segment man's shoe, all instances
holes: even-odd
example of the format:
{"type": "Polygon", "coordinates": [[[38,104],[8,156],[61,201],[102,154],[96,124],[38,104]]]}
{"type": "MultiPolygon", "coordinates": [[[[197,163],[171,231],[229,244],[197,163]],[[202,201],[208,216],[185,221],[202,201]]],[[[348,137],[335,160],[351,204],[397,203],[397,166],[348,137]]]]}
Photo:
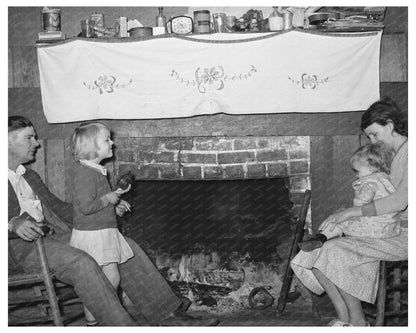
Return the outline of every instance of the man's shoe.
{"type": "Polygon", "coordinates": [[[321,248],[325,242],[326,242],[327,238],[326,236],[320,233],[318,233],[313,237],[308,240],[301,242],[298,243],[299,248],[303,251],[308,252],[312,251],[318,248],[321,248]]]}

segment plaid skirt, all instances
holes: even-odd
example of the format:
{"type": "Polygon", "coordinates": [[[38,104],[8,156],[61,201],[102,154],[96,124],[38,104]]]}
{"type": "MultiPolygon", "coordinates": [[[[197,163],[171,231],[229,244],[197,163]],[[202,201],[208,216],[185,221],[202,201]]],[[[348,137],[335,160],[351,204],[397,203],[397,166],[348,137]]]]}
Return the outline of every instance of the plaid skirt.
{"type": "Polygon", "coordinates": [[[375,301],[378,288],[379,272],[379,264],[381,260],[388,261],[394,261],[407,260],[408,256],[408,229],[402,228],[400,235],[385,239],[346,237],[334,238],[324,243],[323,247],[309,252],[300,251],[291,262],[291,266],[296,276],[308,289],[317,294],[321,294],[325,291],[312,272],[312,268],[318,269],[333,283],[348,294],[366,302],[374,303],[375,301]]]}

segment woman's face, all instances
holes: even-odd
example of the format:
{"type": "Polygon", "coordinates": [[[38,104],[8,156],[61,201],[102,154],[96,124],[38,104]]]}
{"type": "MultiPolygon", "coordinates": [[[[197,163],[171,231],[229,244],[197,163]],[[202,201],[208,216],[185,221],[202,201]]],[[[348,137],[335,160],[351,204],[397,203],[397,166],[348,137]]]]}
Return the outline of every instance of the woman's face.
{"type": "Polygon", "coordinates": [[[387,125],[381,125],[377,123],[374,123],[367,127],[364,131],[367,137],[370,139],[371,143],[383,142],[385,144],[390,148],[394,148],[393,123],[389,122],[388,121],[387,125]]]}

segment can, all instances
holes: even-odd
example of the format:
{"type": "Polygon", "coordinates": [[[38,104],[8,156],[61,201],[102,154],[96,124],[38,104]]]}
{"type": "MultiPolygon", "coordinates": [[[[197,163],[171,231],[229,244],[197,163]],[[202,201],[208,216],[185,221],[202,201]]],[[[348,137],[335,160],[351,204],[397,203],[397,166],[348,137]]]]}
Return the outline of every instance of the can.
{"type": "Polygon", "coordinates": [[[81,33],[82,37],[90,38],[95,36],[94,32],[92,28],[91,23],[89,19],[84,19],[86,20],[81,20],[81,33]]]}
{"type": "Polygon", "coordinates": [[[283,30],[290,30],[292,27],[292,23],[293,13],[289,12],[284,12],[283,15],[283,30]]]}
{"type": "Polygon", "coordinates": [[[42,10],[42,31],[45,32],[57,31],[61,31],[61,10],[59,9],[50,9],[46,7],[42,10]]]}
{"type": "Polygon", "coordinates": [[[219,33],[226,32],[225,26],[225,22],[226,14],[224,13],[215,13],[212,15],[213,17],[214,32],[219,33]]]}
{"type": "Polygon", "coordinates": [[[209,33],[211,32],[210,11],[208,10],[197,10],[199,11],[194,11],[194,32],[199,33],[209,33]]]}
{"type": "Polygon", "coordinates": [[[93,30],[94,28],[98,28],[99,29],[95,30],[95,35],[98,37],[105,35],[101,32],[96,30],[101,30],[101,31],[105,28],[104,25],[104,16],[103,14],[93,13],[94,14],[90,14],[90,22],[92,26],[93,30]]]}

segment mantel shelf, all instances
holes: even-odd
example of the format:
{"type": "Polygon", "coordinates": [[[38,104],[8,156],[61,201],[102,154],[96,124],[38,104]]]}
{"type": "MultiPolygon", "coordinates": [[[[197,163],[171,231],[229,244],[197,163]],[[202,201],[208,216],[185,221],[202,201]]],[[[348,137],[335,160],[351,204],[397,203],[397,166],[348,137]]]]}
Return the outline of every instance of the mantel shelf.
{"type": "MultiPolygon", "coordinates": [[[[242,32],[198,34],[189,34],[185,35],[173,34],[166,34],[153,36],[139,37],[107,37],[89,38],[77,36],[64,39],[60,39],[54,40],[50,39],[46,40],[36,40],[37,47],[51,46],[66,43],[77,40],[81,40],[93,42],[110,43],[127,43],[152,40],[157,39],[171,38],[204,40],[206,39],[217,42],[227,42],[227,36],[237,36],[235,35],[246,36],[247,41],[254,39],[266,37],[272,35],[278,35],[287,33],[292,31],[296,31],[313,34],[322,34],[326,35],[330,34],[360,33],[381,31],[382,27],[349,27],[351,28],[328,29],[309,29],[295,28],[283,31],[271,32],[242,32]]],[[[229,39],[234,40],[234,37],[229,39]]]]}

